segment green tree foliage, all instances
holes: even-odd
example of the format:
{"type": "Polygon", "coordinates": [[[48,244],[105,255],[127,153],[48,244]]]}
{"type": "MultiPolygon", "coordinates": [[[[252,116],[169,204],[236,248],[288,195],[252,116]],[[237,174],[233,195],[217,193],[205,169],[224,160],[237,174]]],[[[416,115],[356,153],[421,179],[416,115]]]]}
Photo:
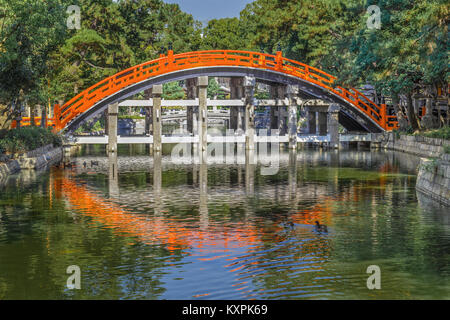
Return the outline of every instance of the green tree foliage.
{"type": "Polygon", "coordinates": [[[201,36],[201,30],[199,22],[195,21],[192,16],[181,11],[177,4],[167,4],[160,0],[145,0],[141,1],[125,0],[116,1],[110,0],[79,0],[82,17],[82,28],[74,31],[61,48],[54,54],[54,64],[55,76],[52,82],[53,94],[57,98],[65,101],[76,93],[115,73],[140,63],[157,58],[162,47],[167,49],[169,43],[173,43],[173,48],[176,52],[191,51],[197,50],[200,46],[201,36]]]}
{"type": "Polygon", "coordinates": [[[0,103],[7,105],[11,115],[19,110],[12,110],[27,101],[31,104],[46,104],[49,98],[48,84],[50,80],[51,71],[49,62],[51,54],[63,42],[66,32],[66,15],[65,11],[69,1],[63,0],[0,0],[0,103]]]}
{"type": "Polygon", "coordinates": [[[176,82],[171,82],[163,84],[163,91],[162,98],[168,100],[179,100],[184,99],[186,94],[184,90],[180,85],[178,81],[174,81],[176,82]]]}
{"type": "Polygon", "coordinates": [[[262,48],[267,52],[275,52],[279,43],[282,48],[285,56],[322,68],[329,67],[323,63],[325,58],[333,52],[333,44],[335,40],[344,37],[355,28],[354,17],[355,12],[348,9],[350,0],[305,0],[301,1],[287,0],[257,0],[248,5],[241,13],[241,28],[247,31],[247,36],[253,48],[262,48]]]}
{"type": "Polygon", "coordinates": [[[440,0],[426,1],[396,0],[383,0],[375,3],[381,8],[381,29],[370,29],[365,26],[367,15],[363,17],[357,32],[336,44],[346,58],[340,73],[340,81],[346,84],[355,86],[365,83],[371,83],[382,93],[392,97],[396,105],[399,100],[399,95],[403,95],[407,101],[406,112],[409,122],[413,129],[418,129],[419,127],[412,103],[412,97],[415,91],[426,86],[445,86],[448,81],[448,35],[449,5],[440,0]]]}
{"type": "Polygon", "coordinates": [[[204,50],[211,50],[215,49],[224,50],[244,50],[247,46],[247,42],[245,36],[246,32],[241,27],[241,21],[237,18],[226,18],[222,19],[214,19],[209,21],[203,32],[203,37],[201,47],[204,50]]]}
{"type": "Polygon", "coordinates": [[[207,90],[207,97],[211,99],[219,99],[217,100],[225,99],[225,94],[221,91],[220,86],[217,82],[215,78],[209,78],[207,90]]]}

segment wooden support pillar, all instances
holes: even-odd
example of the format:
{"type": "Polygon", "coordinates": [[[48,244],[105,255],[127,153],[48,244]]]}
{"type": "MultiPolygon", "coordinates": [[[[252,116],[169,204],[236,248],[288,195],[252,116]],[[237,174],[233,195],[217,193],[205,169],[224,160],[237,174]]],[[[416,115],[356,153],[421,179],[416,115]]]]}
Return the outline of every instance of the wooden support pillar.
{"type": "Polygon", "coordinates": [[[278,118],[277,107],[271,106],[270,109],[270,129],[278,130],[278,118]]]}
{"type": "MultiPolygon", "coordinates": [[[[244,132],[245,112],[244,107],[240,106],[235,107],[231,107],[230,114],[230,128],[235,130],[237,134],[241,134],[244,132]]],[[[230,79],[230,95],[231,99],[242,99],[244,96],[244,79],[240,77],[235,77],[230,79]]]]}
{"type": "Polygon", "coordinates": [[[316,112],[313,110],[308,110],[307,114],[308,120],[308,133],[311,134],[316,134],[316,112]]]}
{"type": "Polygon", "coordinates": [[[340,107],[338,104],[332,103],[334,104],[331,104],[328,110],[328,132],[330,136],[330,143],[329,147],[333,149],[339,149],[340,145],[339,132],[339,115],[340,107]]]}
{"type": "Polygon", "coordinates": [[[298,92],[298,87],[292,85],[288,85],[287,92],[289,101],[288,112],[289,116],[288,117],[288,123],[289,145],[289,149],[297,149],[297,121],[298,123],[297,116],[297,103],[296,99],[298,92]]]}
{"type": "Polygon", "coordinates": [[[199,145],[199,152],[206,151],[207,147],[207,96],[208,76],[202,76],[198,78],[198,86],[199,108],[199,119],[198,123],[199,145]]]}
{"type": "MultiPolygon", "coordinates": [[[[270,129],[273,130],[278,130],[278,110],[276,106],[270,106],[270,113],[269,111],[270,117],[270,129]]],[[[270,94],[270,98],[273,99],[277,99],[278,95],[277,91],[278,89],[279,88],[275,85],[273,85],[269,87],[270,94]]]]}
{"type": "Polygon", "coordinates": [[[16,128],[20,128],[21,126],[22,117],[20,116],[19,115],[16,119],[16,128]]]}
{"type": "MultiPolygon", "coordinates": [[[[145,110],[145,126],[144,130],[146,135],[151,136],[153,133],[153,122],[152,118],[153,116],[153,107],[151,106],[147,106],[145,110]]],[[[149,89],[145,91],[145,99],[150,100],[152,97],[152,89],[149,89]]]]}
{"type": "Polygon", "coordinates": [[[281,107],[278,107],[278,129],[280,133],[280,136],[284,136],[288,133],[288,129],[287,122],[288,114],[287,107],[283,106],[279,106],[281,107]]]}
{"type": "Polygon", "coordinates": [[[320,136],[324,136],[327,135],[327,112],[318,112],[318,124],[319,134],[320,136]]]}
{"type": "Polygon", "coordinates": [[[41,110],[41,126],[42,128],[46,128],[47,126],[47,107],[45,106],[43,106],[41,110]]]}
{"type": "MultiPolygon", "coordinates": [[[[188,132],[193,134],[193,136],[197,135],[198,133],[197,127],[198,119],[198,106],[188,106],[186,110],[187,114],[187,130],[188,132]]],[[[187,99],[193,100],[197,98],[197,78],[186,79],[187,97],[187,99]]]]}
{"type": "Polygon", "coordinates": [[[107,109],[103,112],[103,116],[105,120],[105,130],[104,128],[105,135],[108,135],[109,127],[109,121],[108,112],[108,108],[105,108],[107,109]]]}
{"type": "Polygon", "coordinates": [[[153,107],[153,113],[152,117],[153,123],[153,152],[161,152],[162,148],[162,144],[161,133],[162,133],[161,122],[162,115],[161,110],[161,96],[163,92],[163,85],[154,85],[152,89],[153,107]]]}
{"type": "Polygon", "coordinates": [[[246,145],[246,150],[255,150],[255,115],[254,96],[254,92],[256,81],[255,77],[250,77],[246,76],[244,79],[245,95],[245,127],[246,139],[245,137],[246,145]]]}
{"type": "MultiPolygon", "coordinates": [[[[287,124],[288,112],[287,108],[283,106],[276,106],[271,108],[271,129],[274,129],[278,130],[280,136],[285,136],[288,132],[288,128],[287,124]]],[[[285,85],[278,84],[271,86],[270,91],[272,99],[274,99],[278,102],[285,99],[287,87],[285,85]]]]}
{"type": "Polygon", "coordinates": [[[108,132],[107,130],[108,138],[108,153],[117,153],[117,128],[118,108],[118,103],[113,103],[108,106],[108,132]]]}

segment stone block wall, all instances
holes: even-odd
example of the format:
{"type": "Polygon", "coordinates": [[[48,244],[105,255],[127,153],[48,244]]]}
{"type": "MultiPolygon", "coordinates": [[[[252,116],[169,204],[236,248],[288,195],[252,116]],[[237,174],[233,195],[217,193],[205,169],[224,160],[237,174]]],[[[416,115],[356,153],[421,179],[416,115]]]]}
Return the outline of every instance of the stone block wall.
{"type": "Polygon", "coordinates": [[[418,176],[416,184],[416,189],[438,202],[450,206],[450,154],[444,154],[445,147],[450,147],[450,140],[417,136],[412,136],[402,135],[397,138],[393,132],[388,133],[382,133],[372,137],[374,142],[382,148],[412,154],[422,158],[418,167],[418,176]]]}
{"type": "Polygon", "coordinates": [[[380,147],[385,149],[398,151],[413,154],[422,157],[433,158],[437,158],[441,156],[444,152],[444,146],[450,146],[450,140],[441,139],[435,138],[431,138],[419,136],[413,136],[401,135],[400,137],[396,137],[393,132],[387,133],[379,134],[373,137],[373,141],[377,143],[380,147]]]}
{"type": "Polygon", "coordinates": [[[5,157],[5,162],[0,162],[0,185],[5,182],[8,176],[12,174],[16,173],[23,169],[28,169],[32,170],[39,169],[49,164],[57,162],[61,160],[63,154],[62,147],[58,147],[54,148],[51,144],[43,147],[26,153],[19,156],[17,155],[11,158],[9,157],[5,157]]]}
{"type": "Polygon", "coordinates": [[[416,184],[416,189],[443,204],[450,206],[450,154],[444,154],[438,159],[421,159],[418,176],[416,184]]]}

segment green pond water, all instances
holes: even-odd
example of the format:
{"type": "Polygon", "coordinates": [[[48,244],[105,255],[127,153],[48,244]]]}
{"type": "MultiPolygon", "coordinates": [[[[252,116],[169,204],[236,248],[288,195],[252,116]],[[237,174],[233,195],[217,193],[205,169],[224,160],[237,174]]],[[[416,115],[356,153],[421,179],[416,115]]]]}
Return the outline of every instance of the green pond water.
{"type": "Polygon", "coordinates": [[[104,147],[90,146],[73,159],[73,167],[64,169],[54,167],[38,172],[22,172],[0,183],[0,299],[450,299],[450,211],[415,191],[418,158],[400,153],[350,150],[341,152],[299,149],[297,153],[281,152],[278,172],[274,175],[261,175],[261,164],[171,164],[169,150],[165,149],[162,157],[153,159],[144,146],[120,146],[118,158],[105,156],[104,147]],[[381,273],[381,289],[369,290],[367,267],[377,265],[381,273]],[[67,268],[74,265],[80,268],[80,289],[69,289],[67,268]],[[328,232],[321,232],[314,227],[315,220],[327,226],[328,232]]]}

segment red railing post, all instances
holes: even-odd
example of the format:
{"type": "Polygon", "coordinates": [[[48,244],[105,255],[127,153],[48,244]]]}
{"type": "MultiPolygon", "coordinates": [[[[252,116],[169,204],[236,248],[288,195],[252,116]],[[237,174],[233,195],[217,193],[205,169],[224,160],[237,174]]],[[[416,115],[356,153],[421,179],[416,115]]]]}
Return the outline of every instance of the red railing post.
{"type": "Polygon", "coordinates": [[[278,45],[278,49],[276,55],[275,62],[276,60],[276,70],[280,71],[282,70],[283,58],[281,49],[280,45],[278,45]]]}
{"type": "Polygon", "coordinates": [[[387,112],[387,108],[386,104],[381,104],[380,112],[381,118],[381,124],[382,128],[386,130],[388,127],[387,112]]]}
{"type": "Polygon", "coordinates": [[[54,110],[53,114],[55,127],[58,131],[59,130],[63,128],[60,128],[60,106],[58,103],[54,105],[54,110]]]}

